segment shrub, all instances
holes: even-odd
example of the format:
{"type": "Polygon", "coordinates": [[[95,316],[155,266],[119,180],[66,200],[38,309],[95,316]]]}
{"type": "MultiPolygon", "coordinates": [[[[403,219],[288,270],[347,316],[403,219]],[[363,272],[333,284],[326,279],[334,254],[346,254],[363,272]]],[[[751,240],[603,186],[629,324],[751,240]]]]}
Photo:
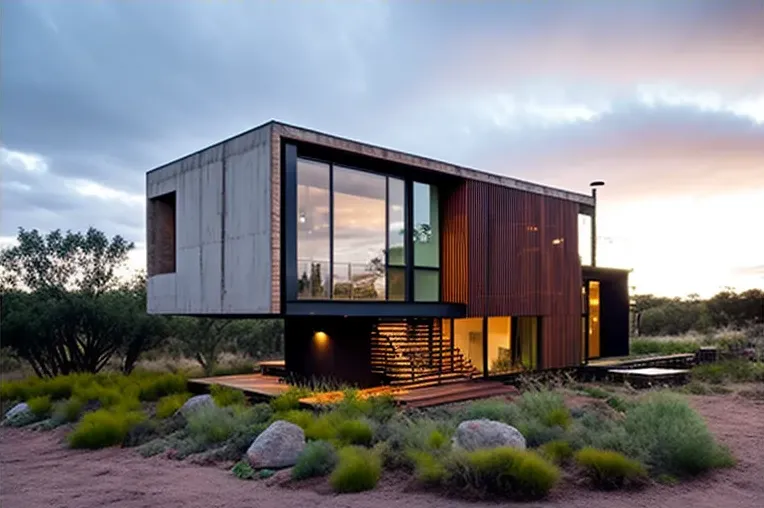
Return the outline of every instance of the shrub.
{"type": "Polygon", "coordinates": [[[580,390],[587,395],[593,398],[602,399],[606,399],[611,396],[610,392],[600,387],[596,386],[583,386],[580,390]]]}
{"type": "Polygon", "coordinates": [[[447,481],[451,487],[466,489],[481,497],[492,496],[520,499],[539,499],[545,496],[558,481],[560,474],[558,468],[531,451],[502,447],[503,448],[484,449],[454,454],[447,465],[447,481]]]}
{"type": "Polygon", "coordinates": [[[368,415],[372,412],[373,403],[367,398],[361,398],[357,389],[350,388],[343,390],[342,399],[336,404],[335,411],[338,413],[349,418],[355,418],[368,415]]]}
{"type": "Polygon", "coordinates": [[[306,439],[313,440],[323,440],[328,441],[334,439],[337,434],[337,422],[335,418],[328,414],[326,414],[312,420],[304,429],[305,431],[306,439]]]}
{"type": "Polygon", "coordinates": [[[77,421],[81,413],[85,403],[80,399],[76,397],[73,397],[65,401],[61,401],[56,404],[53,411],[53,418],[58,422],[64,423],[77,421]]]}
{"type": "Polygon", "coordinates": [[[417,450],[411,450],[408,455],[414,466],[415,479],[421,484],[425,486],[434,486],[439,485],[445,480],[447,473],[446,466],[434,455],[425,451],[417,450]]]}
{"type": "Polygon", "coordinates": [[[541,455],[553,462],[557,464],[563,464],[573,457],[574,452],[570,442],[563,440],[556,440],[548,442],[541,446],[540,451],[541,455]]]}
{"type": "Polygon", "coordinates": [[[189,393],[177,393],[179,394],[168,395],[163,397],[157,402],[156,409],[156,418],[164,419],[174,415],[192,395],[189,393]]]}
{"type": "Polygon", "coordinates": [[[120,444],[131,429],[145,419],[145,414],[140,412],[102,409],[86,414],[68,437],[70,446],[74,448],[81,448],[96,449],[120,444]]]}
{"type": "Polygon", "coordinates": [[[728,451],[717,444],[702,418],[679,396],[667,393],[656,393],[628,411],[626,416],[625,429],[633,448],[644,454],[647,465],[656,473],[678,476],[696,475],[713,468],[731,465],[734,461],[728,451]]]}
{"type": "Polygon", "coordinates": [[[311,393],[308,390],[300,388],[291,387],[284,393],[270,401],[270,405],[274,412],[283,412],[291,410],[298,409],[300,405],[299,399],[306,397],[311,393]]]}
{"type": "Polygon", "coordinates": [[[330,483],[335,492],[344,493],[358,492],[373,489],[379,480],[381,473],[381,462],[378,456],[369,449],[355,446],[350,446],[339,450],[339,461],[330,478],[330,483]]]}
{"type": "Polygon", "coordinates": [[[241,390],[237,390],[229,387],[218,385],[213,385],[210,390],[210,392],[216,404],[221,407],[225,407],[234,405],[238,405],[242,406],[247,405],[248,401],[246,396],[241,390]]]}
{"type": "Polygon", "coordinates": [[[694,353],[701,347],[698,343],[690,340],[670,339],[640,338],[631,339],[630,346],[630,351],[632,355],[648,355],[652,354],[667,355],[685,353],[694,353]]]}
{"type": "Polygon", "coordinates": [[[561,408],[556,408],[552,409],[544,416],[543,423],[548,426],[552,427],[557,426],[563,429],[567,429],[570,425],[572,421],[572,417],[568,408],[565,407],[561,408]]]}
{"type": "Polygon", "coordinates": [[[607,398],[606,403],[613,409],[622,413],[627,411],[631,406],[631,404],[621,398],[617,396],[613,395],[613,396],[607,398]]]}
{"type": "Polygon", "coordinates": [[[386,394],[370,397],[368,400],[370,404],[370,410],[367,416],[372,419],[379,422],[386,422],[397,413],[397,409],[395,400],[392,395],[386,394]]]}
{"type": "Polygon", "coordinates": [[[373,438],[373,432],[371,428],[366,422],[359,420],[347,420],[340,423],[337,428],[337,438],[344,444],[358,445],[365,446],[370,446],[373,438]]]}
{"type": "Polygon", "coordinates": [[[764,381],[764,364],[740,359],[728,360],[697,366],[692,369],[691,373],[693,380],[704,381],[713,384],[719,384],[731,382],[736,382],[740,383],[745,382],[764,381]]]}
{"type": "Polygon", "coordinates": [[[44,418],[48,416],[51,410],[52,406],[51,400],[50,396],[39,396],[29,399],[27,402],[29,408],[34,415],[38,418],[44,418]]]}
{"type": "Polygon", "coordinates": [[[600,450],[588,447],[576,452],[575,457],[576,462],[582,469],[585,475],[595,487],[607,490],[638,485],[646,480],[647,474],[644,466],[637,461],[629,459],[616,451],[600,450]]]}
{"type": "Polygon", "coordinates": [[[225,441],[238,432],[244,432],[256,425],[263,423],[262,419],[267,414],[259,408],[245,408],[238,406],[223,408],[209,405],[198,409],[187,417],[186,429],[191,440],[207,445],[225,441]]]}
{"type": "Polygon", "coordinates": [[[517,404],[522,413],[530,417],[538,419],[548,426],[552,426],[557,425],[561,422],[566,425],[569,423],[570,416],[569,411],[565,405],[563,397],[560,393],[546,390],[532,390],[524,392],[517,404]]]}
{"type": "Polygon", "coordinates": [[[298,458],[297,462],[292,470],[292,478],[296,480],[300,480],[313,477],[324,476],[330,473],[337,463],[337,455],[335,450],[331,444],[325,441],[313,441],[308,443],[298,458]]]}
{"type": "Polygon", "coordinates": [[[273,421],[280,420],[284,420],[299,426],[304,430],[308,429],[315,421],[315,417],[312,412],[305,410],[289,410],[287,411],[275,413],[272,418],[273,421]]]}
{"type": "Polygon", "coordinates": [[[439,434],[448,442],[455,428],[455,422],[451,420],[424,418],[413,419],[403,414],[398,414],[388,422],[377,429],[375,440],[386,443],[384,457],[386,467],[394,468],[403,467],[409,467],[413,465],[409,454],[410,450],[434,451],[434,444],[438,444],[440,437],[432,438],[435,433],[439,434]]]}
{"type": "Polygon", "coordinates": [[[448,439],[439,429],[433,429],[430,433],[427,439],[427,446],[430,448],[435,450],[443,448],[448,444],[448,439]]]}
{"type": "Polygon", "coordinates": [[[511,425],[516,425],[521,419],[519,408],[515,404],[509,403],[503,399],[486,399],[470,403],[463,412],[463,420],[479,419],[483,418],[502,422],[511,425]]]}
{"type": "Polygon", "coordinates": [[[155,401],[164,396],[185,392],[187,388],[187,381],[185,376],[181,374],[132,374],[138,379],[139,389],[139,398],[143,401],[155,401]]]}
{"type": "Polygon", "coordinates": [[[576,420],[568,432],[569,438],[574,449],[588,447],[614,450],[629,455],[639,455],[633,446],[630,437],[621,423],[609,418],[605,415],[587,411],[582,417],[576,420]]]}
{"type": "Polygon", "coordinates": [[[240,461],[234,465],[231,471],[234,476],[240,479],[246,480],[254,478],[255,474],[255,470],[246,462],[240,461]]]}

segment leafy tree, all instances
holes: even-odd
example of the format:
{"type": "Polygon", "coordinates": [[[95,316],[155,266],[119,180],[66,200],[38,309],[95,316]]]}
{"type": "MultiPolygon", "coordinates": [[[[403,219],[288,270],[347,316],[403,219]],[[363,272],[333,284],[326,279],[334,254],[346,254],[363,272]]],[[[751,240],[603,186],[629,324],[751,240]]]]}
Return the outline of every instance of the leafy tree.
{"type": "Polygon", "coordinates": [[[138,286],[125,285],[118,277],[119,270],[123,268],[133,244],[118,236],[109,239],[103,232],[91,228],[85,233],[62,232],[58,229],[44,236],[37,231],[19,228],[18,245],[0,251],[0,281],[2,289],[2,335],[4,345],[9,346],[41,376],[52,376],[74,372],[99,372],[121,348],[126,348],[126,369],[131,369],[140,353],[151,342],[138,335],[159,326],[158,318],[145,314],[145,288],[141,291],[138,286]]]}
{"type": "Polygon", "coordinates": [[[225,346],[231,341],[232,335],[227,331],[235,321],[226,319],[210,318],[175,317],[172,321],[173,338],[181,345],[181,349],[184,354],[195,359],[204,370],[205,375],[211,375],[225,346]]]}

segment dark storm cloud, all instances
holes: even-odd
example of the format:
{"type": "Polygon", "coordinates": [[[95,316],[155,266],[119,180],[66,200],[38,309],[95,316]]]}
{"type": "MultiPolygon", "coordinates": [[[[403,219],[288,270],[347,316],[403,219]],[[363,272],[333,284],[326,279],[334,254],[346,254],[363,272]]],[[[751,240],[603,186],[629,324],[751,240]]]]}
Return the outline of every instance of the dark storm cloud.
{"type": "Polygon", "coordinates": [[[564,172],[593,163],[586,171],[597,172],[598,142],[612,140],[607,157],[647,157],[652,148],[663,158],[672,150],[667,139],[680,143],[679,153],[712,147],[714,158],[729,150],[744,154],[746,168],[759,154],[751,143],[760,141],[760,131],[747,131],[736,118],[724,113],[694,116],[691,110],[654,111],[626,105],[635,85],[669,80],[687,86],[709,87],[738,97],[761,89],[764,61],[755,54],[764,46],[764,5],[761,1],[592,3],[499,2],[478,7],[470,2],[25,2],[20,0],[4,4],[2,22],[0,115],[3,147],[11,151],[45,158],[47,177],[13,170],[3,161],[3,220],[0,236],[13,235],[17,226],[82,229],[90,224],[140,240],[143,235],[143,187],[145,170],[273,118],[345,136],[537,180],[570,183],[564,172]],[[496,108],[489,94],[500,93],[514,96],[516,101],[549,101],[549,84],[565,91],[557,102],[609,103],[614,112],[590,123],[578,121],[539,127],[532,111],[506,119],[512,129],[496,126],[484,112],[496,108]],[[112,199],[98,199],[90,182],[99,184],[112,199]],[[662,135],[649,132],[657,125],[662,135]]]}

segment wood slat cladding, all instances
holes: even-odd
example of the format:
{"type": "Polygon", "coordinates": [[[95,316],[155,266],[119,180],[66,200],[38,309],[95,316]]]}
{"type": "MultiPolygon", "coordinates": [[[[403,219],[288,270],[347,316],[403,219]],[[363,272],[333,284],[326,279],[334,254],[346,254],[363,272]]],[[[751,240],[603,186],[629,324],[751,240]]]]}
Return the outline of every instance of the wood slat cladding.
{"type": "Polygon", "coordinates": [[[577,204],[560,199],[475,181],[466,181],[449,192],[444,202],[442,287],[444,300],[466,304],[468,317],[493,316],[541,316],[542,368],[553,368],[579,364],[581,357],[581,269],[578,253],[577,204]]]}

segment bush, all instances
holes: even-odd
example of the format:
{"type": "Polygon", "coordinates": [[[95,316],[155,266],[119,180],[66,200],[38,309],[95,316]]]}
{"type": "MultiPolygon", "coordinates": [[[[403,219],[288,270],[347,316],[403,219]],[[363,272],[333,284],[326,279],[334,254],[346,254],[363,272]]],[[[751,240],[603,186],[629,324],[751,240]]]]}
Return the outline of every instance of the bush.
{"type": "Polygon", "coordinates": [[[132,428],[145,420],[146,416],[142,412],[100,409],[94,412],[86,414],[76,426],[68,438],[70,447],[94,449],[112,446],[122,443],[124,439],[132,428]]]}
{"type": "Polygon", "coordinates": [[[479,497],[494,496],[517,499],[539,499],[545,496],[558,481],[560,474],[558,468],[531,451],[504,447],[456,453],[447,464],[447,481],[450,486],[459,489],[467,489],[479,497]]]}
{"type": "Polygon", "coordinates": [[[355,446],[351,446],[339,450],[339,461],[330,478],[330,483],[335,492],[344,493],[360,492],[373,489],[379,480],[381,473],[381,462],[378,456],[369,449],[355,446]]]}
{"type": "Polygon", "coordinates": [[[299,409],[300,405],[299,399],[309,396],[310,392],[306,389],[291,387],[286,392],[270,401],[270,405],[274,412],[283,412],[291,410],[299,409]]]}
{"type": "Polygon", "coordinates": [[[425,486],[436,486],[442,484],[446,477],[447,473],[446,466],[434,455],[425,451],[417,450],[411,450],[409,453],[409,459],[413,462],[414,466],[415,479],[421,484],[425,486]]]}
{"type": "Polygon", "coordinates": [[[629,459],[616,451],[600,450],[588,447],[578,451],[575,455],[576,462],[582,469],[585,475],[595,487],[607,490],[639,485],[646,480],[647,474],[644,466],[637,461],[629,459]]]}
{"type": "Polygon", "coordinates": [[[179,394],[168,395],[163,397],[157,402],[155,414],[157,418],[164,419],[174,415],[192,395],[189,393],[177,393],[179,394]]]}
{"type": "Polygon", "coordinates": [[[448,443],[448,439],[439,429],[435,429],[430,432],[427,441],[427,446],[431,449],[437,450],[445,447],[448,443]]]}
{"type": "Polygon", "coordinates": [[[375,437],[377,441],[384,442],[384,457],[386,467],[395,468],[413,466],[409,451],[418,450],[429,452],[435,451],[442,438],[447,444],[456,426],[455,421],[442,419],[420,418],[412,419],[403,414],[398,414],[385,424],[379,427],[375,437]]]}
{"type": "Polygon", "coordinates": [[[533,390],[524,392],[517,403],[518,407],[523,414],[539,420],[548,426],[553,426],[558,425],[564,428],[569,424],[571,416],[568,409],[565,405],[563,396],[559,393],[546,390],[533,390]]]}
{"type": "Polygon", "coordinates": [[[48,416],[51,410],[52,406],[51,400],[50,396],[39,396],[29,399],[27,402],[29,408],[32,412],[38,418],[44,418],[48,416]]]}
{"type": "Polygon", "coordinates": [[[225,441],[238,433],[247,431],[256,425],[264,423],[263,418],[267,418],[271,415],[260,408],[246,408],[238,406],[233,406],[225,408],[210,405],[203,407],[188,415],[186,427],[191,441],[206,445],[218,443],[225,441]]]}
{"type": "Polygon", "coordinates": [[[233,475],[240,479],[246,480],[254,478],[255,474],[255,471],[247,462],[241,461],[234,465],[231,471],[233,475]]]}
{"type": "Polygon", "coordinates": [[[177,393],[184,393],[187,389],[187,381],[185,376],[181,374],[132,374],[138,378],[139,390],[139,398],[143,401],[156,401],[165,396],[177,393]]]}
{"type": "Polygon", "coordinates": [[[329,443],[325,441],[313,441],[308,443],[298,458],[297,462],[292,470],[292,478],[296,480],[300,480],[313,477],[324,476],[330,473],[337,463],[337,454],[333,446],[329,443]]]}
{"type": "Polygon", "coordinates": [[[690,340],[670,339],[638,338],[633,338],[630,343],[630,351],[632,355],[667,355],[685,353],[694,353],[701,347],[698,343],[690,340]]]}
{"type": "Polygon", "coordinates": [[[610,397],[611,393],[604,389],[600,387],[596,386],[584,386],[580,388],[580,391],[593,398],[602,399],[606,399],[610,397]]]}
{"type": "Polygon", "coordinates": [[[243,392],[229,387],[218,385],[213,385],[210,390],[211,395],[218,406],[225,407],[235,405],[243,406],[248,404],[247,398],[243,392]]]}
{"type": "Polygon", "coordinates": [[[699,474],[713,468],[728,466],[734,462],[728,451],[717,444],[702,418],[679,396],[667,393],[656,393],[626,412],[625,429],[635,454],[644,454],[645,462],[654,473],[678,476],[690,476],[699,474]]]}
{"type": "Polygon", "coordinates": [[[520,411],[517,406],[502,399],[487,399],[475,401],[469,404],[463,412],[463,420],[482,419],[487,419],[502,422],[511,425],[516,425],[521,419],[520,411]]]}
{"type": "Polygon", "coordinates": [[[713,384],[721,384],[731,382],[736,382],[740,383],[747,382],[764,381],[764,363],[757,363],[746,360],[735,359],[697,366],[692,369],[691,374],[693,380],[702,381],[713,384]]]}
{"type": "Polygon", "coordinates": [[[337,438],[344,444],[358,445],[365,446],[370,446],[373,438],[373,432],[371,428],[366,422],[359,420],[347,420],[340,423],[337,428],[337,438]]]}
{"type": "Polygon", "coordinates": [[[287,410],[287,411],[275,413],[272,418],[273,421],[284,420],[299,426],[304,430],[308,429],[315,421],[315,417],[312,412],[305,410],[287,410]]]}
{"type": "Polygon", "coordinates": [[[613,395],[613,396],[607,398],[606,403],[613,409],[619,412],[626,412],[631,406],[631,404],[623,399],[617,396],[613,395]]]}
{"type": "Polygon", "coordinates": [[[58,422],[65,423],[77,421],[84,407],[84,402],[80,399],[76,397],[73,397],[65,401],[61,401],[56,404],[53,411],[53,418],[58,422]]]}
{"type": "Polygon", "coordinates": [[[570,442],[563,440],[557,440],[548,442],[541,446],[540,451],[541,455],[556,464],[563,464],[573,457],[574,452],[570,442]]]}
{"type": "Polygon", "coordinates": [[[337,434],[337,425],[336,418],[334,418],[330,415],[326,414],[314,419],[313,419],[311,414],[311,419],[304,428],[306,439],[313,440],[321,440],[328,441],[334,439],[337,434]]]}

